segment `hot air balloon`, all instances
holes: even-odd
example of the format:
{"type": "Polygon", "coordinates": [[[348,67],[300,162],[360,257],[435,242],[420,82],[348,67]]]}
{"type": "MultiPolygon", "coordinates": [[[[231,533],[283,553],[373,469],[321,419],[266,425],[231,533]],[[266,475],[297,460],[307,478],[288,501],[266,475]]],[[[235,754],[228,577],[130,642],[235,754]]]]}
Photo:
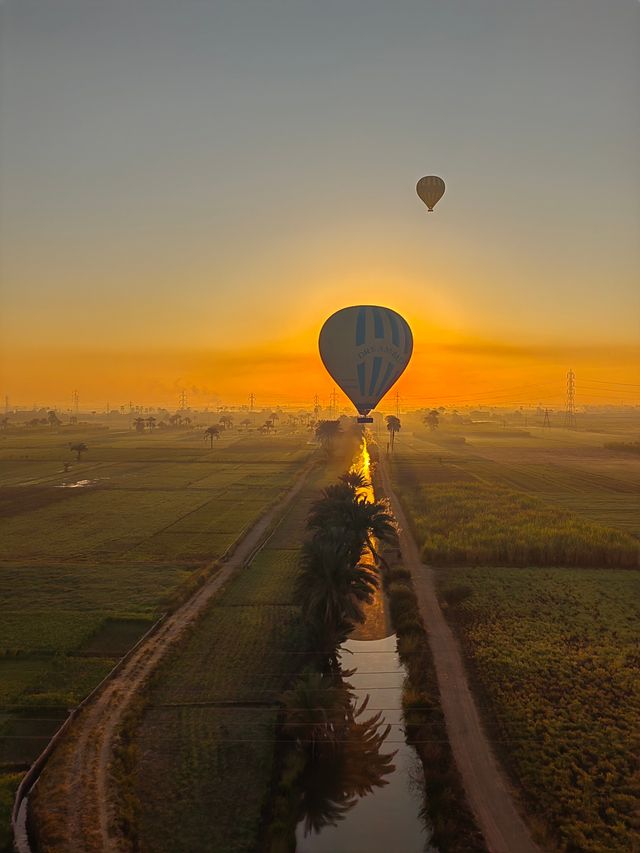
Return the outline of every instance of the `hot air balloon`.
{"type": "Polygon", "coordinates": [[[441,177],[435,176],[424,176],[418,182],[416,188],[417,193],[420,198],[427,206],[429,212],[433,212],[433,208],[442,197],[445,191],[445,184],[441,177]]]}
{"type": "Polygon", "coordinates": [[[358,423],[369,423],[373,421],[367,415],[390,389],[406,368],[412,354],[413,338],[409,325],[397,312],[385,307],[364,305],[342,308],[326,320],[320,332],[319,348],[322,361],[331,376],[353,403],[359,414],[358,423]]]}

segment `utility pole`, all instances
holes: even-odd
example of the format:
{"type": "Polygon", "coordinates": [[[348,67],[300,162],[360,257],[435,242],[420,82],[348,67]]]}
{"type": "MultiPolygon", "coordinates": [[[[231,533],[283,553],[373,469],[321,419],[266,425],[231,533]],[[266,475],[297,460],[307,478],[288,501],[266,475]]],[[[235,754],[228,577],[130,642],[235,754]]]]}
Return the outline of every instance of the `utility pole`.
{"type": "Polygon", "coordinates": [[[179,397],[179,410],[184,412],[187,408],[187,395],[186,390],[181,390],[179,397]]]}
{"type": "Polygon", "coordinates": [[[5,395],[5,415],[8,415],[9,409],[9,399],[8,395],[5,395]]]}
{"type": "Polygon", "coordinates": [[[543,428],[551,428],[550,417],[550,410],[547,408],[545,408],[544,413],[544,417],[543,428]]]}
{"type": "Polygon", "coordinates": [[[250,393],[249,398],[250,408],[250,412],[254,412],[255,397],[254,393],[250,393]]]}
{"type": "Polygon", "coordinates": [[[72,402],[74,407],[75,415],[77,416],[78,415],[79,407],[79,394],[78,390],[73,390],[72,395],[72,402]]]}
{"type": "Polygon", "coordinates": [[[314,410],[313,408],[314,416],[314,417],[317,422],[320,412],[320,403],[319,398],[317,392],[314,396],[314,410]]]}
{"type": "Polygon", "coordinates": [[[567,380],[566,401],[564,426],[569,429],[576,429],[575,398],[575,373],[571,368],[567,374],[567,380]]]}
{"type": "Polygon", "coordinates": [[[337,392],[335,387],[333,387],[330,397],[330,407],[331,415],[332,419],[337,417],[337,392]]]}

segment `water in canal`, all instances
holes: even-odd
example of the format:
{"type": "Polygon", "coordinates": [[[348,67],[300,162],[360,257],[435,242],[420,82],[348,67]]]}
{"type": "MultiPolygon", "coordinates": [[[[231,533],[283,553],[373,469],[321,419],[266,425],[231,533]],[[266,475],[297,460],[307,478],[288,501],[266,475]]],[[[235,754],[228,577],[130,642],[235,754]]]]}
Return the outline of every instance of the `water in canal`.
{"type": "MultiPolygon", "coordinates": [[[[421,812],[423,802],[422,767],[415,750],[405,742],[401,708],[402,684],[406,673],[397,655],[395,634],[383,639],[371,640],[349,640],[342,655],[343,667],[357,671],[348,677],[359,702],[369,695],[369,703],[362,716],[364,720],[380,710],[382,728],[390,724],[389,734],[379,750],[383,755],[393,753],[390,772],[378,774],[370,755],[362,753],[367,765],[359,769],[365,777],[373,764],[373,779],[384,783],[363,796],[355,797],[353,803],[332,826],[330,820],[316,832],[303,819],[298,826],[296,836],[298,853],[388,853],[395,850],[404,853],[422,853],[433,850],[429,843],[430,833],[421,812]]],[[[358,773],[358,768],[351,767],[346,771],[351,778],[358,773]]],[[[341,789],[340,780],[334,780],[333,789],[341,789]]]]}
{"type": "MultiPolygon", "coordinates": [[[[349,741],[337,760],[321,763],[308,776],[303,794],[303,815],[296,830],[296,851],[302,853],[438,853],[430,844],[431,833],[422,812],[424,803],[423,770],[417,752],[406,743],[402,717],[402,689],[406,672],[396,652],[396,635],[391,633],[384,594],[379,588],[370,604],[364,606],[365,623],[357,626],[341,649],[340,658],[345,681],[351,686],[355,707],[367,701],[366,707],[358,717],[349,741]],[[371,720],[379,712],[379,719],[371,720]]],[[[370,479],[369,452],[365,441],[360,458],[354,467],[370,479]]],[[[372,558],[364,553],[362,562],[372,564],[372,558]]],[[[375,499],[370,486],[366,491],[370,500],[375,499]]]]}

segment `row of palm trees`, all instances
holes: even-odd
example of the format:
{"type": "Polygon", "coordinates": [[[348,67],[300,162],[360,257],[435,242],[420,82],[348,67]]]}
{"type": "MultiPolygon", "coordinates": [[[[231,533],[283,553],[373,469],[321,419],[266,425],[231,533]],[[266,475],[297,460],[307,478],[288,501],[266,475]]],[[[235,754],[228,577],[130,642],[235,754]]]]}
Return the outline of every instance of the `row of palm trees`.
{"type": "Polygon", "coordinates": [[[384,564],[376,543],[395,543],[397,539],[396,524],[385,500],[370,500],[365,491],[369,485],[362,473],[350,471],[339,478],[339,482],[325,488],[320,499],[312,504],[307,521],[310,538],[304,543],[295,591],[296,602],[301,606],[304,622],[308,626],[314,651],[328,663],[335,662],[338,647],[344,642],[355,625],[364,621],[364,604],[370,602],[379,583],[379,574],[376,568],[384,564]],[[364,552],[372,554],[375,566],[366,565],[361,562],[364,552]]]}

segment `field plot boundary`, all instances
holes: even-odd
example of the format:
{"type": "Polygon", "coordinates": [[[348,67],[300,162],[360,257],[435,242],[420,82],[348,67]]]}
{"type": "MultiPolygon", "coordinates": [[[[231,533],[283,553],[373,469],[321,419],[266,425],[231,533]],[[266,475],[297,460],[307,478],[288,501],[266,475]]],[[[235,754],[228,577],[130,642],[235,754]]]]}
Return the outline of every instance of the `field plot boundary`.
{"type": "Polygon", "coordinates": [[[83,839],[83,850],[118,850],[117,839],[110,834],[113,817],[108,799],[110,783],[109,772],[115,738],[121,721],[134,696],[170,649],[182,636],[186,628],[198,618],[214,596],[234,573],[249,562],[270,537],[279,515],[300,491],[316,461],[306,464],[288,491],[251,524],[247,525],[221,558],[226,563],[174,611],[161,617],[68,718],[36,761],[19,787],[11,816],[18,853],[31,853],[27,832],[29,821],[28,800],[50,759],[61,766],[52,768],[52,772],[66,770],[69,778],[66,802],[57,804],[66,812],[66,832],[69,845],[55,847],[59,850],[79,851],[77,841],[83,839]],[[62,743],[65,733],[74,738],[74,742],[62,743]],[[57,745],[61,752],[52,756],[57,745]]]}
{"type": "Polygon", "coordinates": [[[492,750],[469,687],[460,648],[444,617],[437,598],[432,570],[423,565],[417,545],[411,533],[402,507],[393,490],[387,466],[381,459],[380,470],[384,491],[389,499],[395,516],[400,526],[400,544],[405,563],[411,572],[434,660],[442,706],[451,747],[468,799],[489,850],[493,853],[539,853],[539,849],[533,841],[526,825],[516,807],[505,775],[492,750]]]}

